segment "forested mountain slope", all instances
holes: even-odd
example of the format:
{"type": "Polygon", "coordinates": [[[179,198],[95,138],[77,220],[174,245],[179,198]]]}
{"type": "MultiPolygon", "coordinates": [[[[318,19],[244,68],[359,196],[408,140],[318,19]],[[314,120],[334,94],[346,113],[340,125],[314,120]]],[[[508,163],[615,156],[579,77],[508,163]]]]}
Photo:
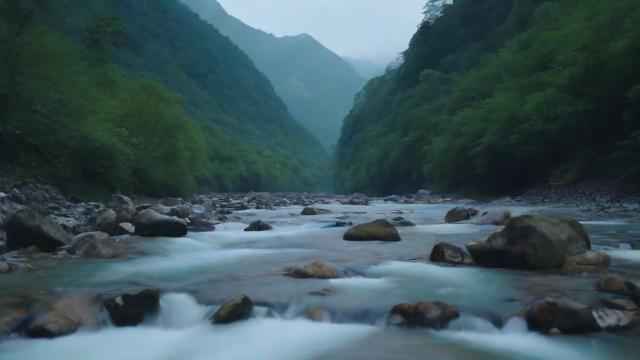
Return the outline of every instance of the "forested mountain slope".
{"type": "Polygon", "coordinates": [[[304,34],[296,36],[278,37],[253,28],[228,14],[216,0],[180,0],[189,6],[246,52],[256,65],[272,82],[278,95],[283,99],[293,116],[328,148],[337,142],[342,122],[352,107],[355,95],[361,90],[365,81],[352,66],[311,37],[304,34]]]}
{"type": "Polygon", "coordinates": [[[640,7],[636,0],[603,1],[591,0],[455,0],[434,23],[425,21],[412,39],[401,66],[368,83],[356,102],[354,110],[346,119],[338,149],[337,183],[342,190],[378,193],[410,191],[427,185],[440,190],[462,190],[486,193],[503,193],[520,190],[533,184],[553,182],[560,183],[582,178],[600,177],[637,182],[640,178],[640,30],[640,7]]]}
{"type": "Polygon", "coordinates": [[[3,65],[0,71],[0,163],[5,170],[38,175],[54,181],[73,191],[90,192],[121,190],[160,194],[181,194],[200,188],[223,191],[240,190],[313,190],[322,187],[326,156],[320,144],[293,119],[267,79],[244,53],[213,27],[176,0],[93,0],[80,3],[70,0],[28,1],[0,0],[0,42],[3,65]]]}

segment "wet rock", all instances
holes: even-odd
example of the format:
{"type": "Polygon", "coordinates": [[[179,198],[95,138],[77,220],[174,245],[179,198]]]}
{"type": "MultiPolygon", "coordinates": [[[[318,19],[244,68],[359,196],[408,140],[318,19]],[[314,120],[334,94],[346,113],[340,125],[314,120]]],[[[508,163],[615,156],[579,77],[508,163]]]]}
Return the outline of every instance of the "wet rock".
{"type": "Polygon", "coordinates": [[[136,215],[136,209],[134,205],[132,200],[128,197],[124,195],[120,194],[113,194],[109,207],[115,211],[117,215],[116,223],[127,222],[131,222],[136,215]]]}
{"type": "Polygon", "coordinates": [[[73,238],[69,247],[70,253],[88,258],[114,258],[124,256],[126,252],[125,248],[118,243],[106,233],[100,232],[91,232],[78,235],[73,238]]]}
{"type": "Polygon", "coordinates": [[[556,328],[565,334],[579,334],[593,332],[601,329],[592,313],[590,308],[569,299],[564,299],[546,298],[534,304],[530,309],[525,312],[525,318],[530,329],[540,332],[547,333],[552,329],[556,328]]]}
{"type": "Polygon", "coordinates": [[[50,220],[34,211],[25,209],[17,212],[10,217],[6,223],[5,227],[7,235],[7,241],[6,245],[8,250],[28,247],[34,245],[43,251],[49,252],[53,252],[58,248],[67,244],[70,238],[70,234],[63,230],[61,227],[50,220]]]}
{"type": "Polygon", "coordinates": [[[196,232],[208,232],[216,230],[215,222],[207,218],[202,214],[198,215],[193,215],[189,216],[188,221],[189,219],[188,225],[190,230],[196,232]]]}
{"type": "Polygon", "coordinates": [[[246,232],[253,232],[268,231],[273,229],[274,228],[270,225],[262,221],[258,220],[251,223],[248,227],[243,230],[246,232]]]}
{"type": "Polygon", "coordinates": [[[487,225],[504,226],[511,217],[511,212],[507,210],[503,210],[497,209],[499,210],[488,210],[481,213],[473,219],[473,224],[480,225],[487,225]]]}
{"type": "Polygon", "coordinates": [[[351,226],[354,224],[351,222],[340,221],[336,221],[336,222],[329,224],[331,225],[326,226],[326,228],[337,228],[351,226]]]}
{"type": "Polygon", "coordinates": [[[0,340],[1,340],[8,336],[18,329],[19,325],[23,323],[27,318],[28,314],[24,311],[18,310],[11,310],[0,315],[0,340]]]}
{"type": "Polygon", "coordinates": [[[401,241],[400,235],[395,227],[385,219],[379,219],[369,223],[361,224],[351,228],[343,235],[343,239],[349,241],[401,241]]]}
{"type": "Polygon", "coordinates": [[[337,294],[337,292],[335,289],[329,288],[325,288],[323,289],[309,292],[309,295],[316,296],[332,296],[337,294]]]}
{"type": "Polygon", "coordinates": [[[186,235],[189,230],[185,221],[176,217],[172,217],[160,214],[150,209],[143,211],[136,216],[134,220],[135,234],[140,236],[151,237],[159,237],[163,236],[168,237],[181,237],[186,235]]]}
{"type": "Polygon", "coordinates": [[[421,302],[413,304],[400,304],[393,307],[388,316],[388,321],[395,325],[411,327],[425,327],[437,329],[445,328],[452,320],[457,319],[460,315],[458,311],[452,307],[441,302],[421,302]]]}
{"type": "Polygon", "coordinates": [[[624,280],[620,275],[614,274],[606,274],[599,277],[596,286],[597,291],[616,294],[625,295],[631,295],[638,290],[637,289],[636,285],[631,282],[624,280]]]}
{"type": "Polygon", "coordinates": [[[0,260],[0,274],[3,274],[10,273],[12,269],[10,264],[7,262],[0,260]]]}
{"type": "Polygon", "coordinates": [[[253,309],[253,303],[250,298],[244,295],[242,295],[224,303],[214,315],[212,319],[212,324],[228,324],[247,319],[251,316],[253,309]]]}
{"type": "Polygon", "coordinates": [[[331,321],[331,317],[330,313],[324,310],[317,308],[307,308],[304,313],[304,316],[309,320],[316,322],[329,322],[331,321]]]}
{"type": "Polygon", "coordinates": [[[306,207],[302,210],[301,215],[303,216],[324,215],[333,213],[330,210],[317,208],[307,207],[306,207]]]}
{"type": "Polygon", "coordinates": [[[434,198],[431,191],[427,190],[421,189],[414,196],[414,201],[421,202],[429,202],[433,201],[434,198]]]}
{"type": "Polygon", "coordinates": [[[592,311],[592,314],[596,321],[599,327],[603,330],[613,330],[626,327],[630,325],[634,319],[635,313],[636,312],[619,310],[607,308],[600,308],[592,311]]]}
{"type": "Polygon", "coordinates": [[[598,273],[609,267],[611,260],[608,254],[592,251],[586,251],[584,253],[572,256],[566,259],[561,270],[565,273],[576,274],[598,273]]]}
{"type": "Polygon", "coordinates": [[[626,299],[604,299],[600,301],[604,307],[612,309],[626,311],[635,312],[640,311],[640,308],[633,301],[626,299]]]}
{"type": "Polygon", "coordinates": [[[447,212],[444,219],[446,223],[454,223],[463,221],[471,219],[474,216],[478,214],[478,210],[472,208],[456,207],[447,212]]]}
{"type": "Polygon", "coordinates": [[[286,275],[291,277],[298,278],[308,278],[327,279],[331,279],[338,278],[339,276],[338,272],[325,263],[321,261],[316,261],[309,265],[298,267],[290,267],[285,270],[286,275]]]}
{"type": "Polygon", "coordinates": [[[111,209],[107,209],[100,215],[96,218],[94,222],[93,227],[95,231],[99,231],[107,233],[114,236],[121,235],[114,233],[116,229],[118,224],[117,219],[117,215],[115,211],[111,209]]]}
{"type": "Polygon", "coordinates": [[[24,331],[25,335],[31,338],[55,338],[73,333],[81,327],[89,327],[93,328],[98,326],[99,306],[96,296],[90,295],[83,295],[64,298],[56,302],[45,310],[42,310],[37,314],[31,318],[24,331]]]}
{"type": "Polygon", "coordinates": [[[148,317],[156,315],[159,310],[159,305],[160,291],[153,289],[148,289],[136,294],[126,294],[104,301],[104,306],[108,313],[114,325],[121,327],[130,326],[136,326],[142,323],[148,317]]]}
{"type": "Polygon", "coordinates": [[[431,262],[445,263],[459,265],[473,265],[474,263],[470,256],[466,253],[460,248],[454,245],[448,243],[442,242],[438,242],[433,248],[430,257],[431,262]]]}
{"type": "Polygon", "coordinates": [[[476,263],[482,266],[524,269],[536,269],[561,268],[568,257],[584,253],[591,248],[589,237],[581,224],[574,220],[542,215],[525,215],[510,219],[502,230],[489,236],[486,240],[467,244],[467,249],[476,263]]]}
{"type": "Polygon", "coordinates": [[[396,217],[392,219],[392,225],[396,226],[397,227],[411,227],[416,226],[416,224],[402,217],[396,217]]]}
{"type": "Polygon", "coordinates": [[[344,206],[345,205],[369,206],[369,199],[366,195],[360,194],[355,194],[350,198],[341,202],[344,206]]]}

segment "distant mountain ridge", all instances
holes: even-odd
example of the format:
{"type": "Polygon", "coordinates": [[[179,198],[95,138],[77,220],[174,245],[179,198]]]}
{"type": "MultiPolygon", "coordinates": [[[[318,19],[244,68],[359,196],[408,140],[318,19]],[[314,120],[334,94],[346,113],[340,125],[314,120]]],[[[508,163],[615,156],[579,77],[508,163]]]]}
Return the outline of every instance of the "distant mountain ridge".
{"type": "Polygon", "coordinates": [[[212,24],[223,34],[227,36],[253,60],[257,67],[271,80],[278,95],[283,99],[289,110],[298,121],[321,141],[325,148],[330,148],[338,139],[343,119],[351,110],[355,96],[363,87],[365,80],[352,65],[328,49],[312,37],[305,34],[294,36],[279,37],[251,27],[227,13],[216,0],[179,0],[187,5],[204,20],[212,24]]]}

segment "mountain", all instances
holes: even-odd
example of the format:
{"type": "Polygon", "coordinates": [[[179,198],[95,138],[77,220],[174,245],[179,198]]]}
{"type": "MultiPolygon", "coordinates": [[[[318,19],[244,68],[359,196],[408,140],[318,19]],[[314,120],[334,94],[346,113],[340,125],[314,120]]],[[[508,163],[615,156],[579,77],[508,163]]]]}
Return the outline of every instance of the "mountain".
{"type": "Polygon", "coordinates": [[[385,67],[364,59],[353,58],[347,57],[343,57],[344,60],[353,66],[360,76],[368,80],[381,75],[385,73],[385,67]]]}
{"type": "Polygon", "coordinates": [[[327,185],[326,172],[327,156],[319,142],[294,120],[268,80],[239,48],[177,0],[93,0],[80,5],[70,0],[0,2],[0,41],[4,64],[0,70],[0,103],[4,110],[0,114],[0,165],[8,171],[25,172],[48,178],[72,191],[89,192],[121,190],[156,194],[184,194],[199,188],[222,191],[267,190],[317,190],[327,185]]]}
{"type": "Polygon", "coordinates": [[[221,33],[227,36],[247,54],[261,71],[271,80],[277,93],[285,102],[289,110],[298,121],[321,141],[326,148],[330,148],[338,139],[342,122],[352,107],[355,95],[360,91],[365,81],[351,65],[310,36],[305,34],[294,36],[278,37],[253,28],[230,16],[216,0],[181,0],[207,21],[214,25],[221,33]]]}
{"type": "Polygon", "coordinates": [[[597,0],[457,0],[441,7],[441,17],[429,13],[413,38],[400,66],[369,82],[357,99],[354,109],[346,120],[338,147],[336,183],[341,191],[361,191],[373,193],[393,193],[424,188],[494,194],[516,192],[533,185],[548,184],[559,185],[596,177],[636,183],[640,180],[640,69],[640,28],[634,25],[640,21],[640,8],[636,0],[605,2],[597,0]]]}

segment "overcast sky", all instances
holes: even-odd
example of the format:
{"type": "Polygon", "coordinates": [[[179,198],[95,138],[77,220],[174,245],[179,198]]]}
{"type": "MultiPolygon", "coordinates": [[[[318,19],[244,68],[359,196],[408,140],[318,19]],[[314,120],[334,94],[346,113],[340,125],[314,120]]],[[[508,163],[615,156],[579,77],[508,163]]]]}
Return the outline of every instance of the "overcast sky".
{"type": "Polygon", "coordinates": [[[252,26],[279,36],[308,33],[339,55],[365,59],[384,65],[396,59],[399,53],[406,49],[409,41],[423,17],[422,10],[426,0],[219,0],[227,12],[252,26]]]}

